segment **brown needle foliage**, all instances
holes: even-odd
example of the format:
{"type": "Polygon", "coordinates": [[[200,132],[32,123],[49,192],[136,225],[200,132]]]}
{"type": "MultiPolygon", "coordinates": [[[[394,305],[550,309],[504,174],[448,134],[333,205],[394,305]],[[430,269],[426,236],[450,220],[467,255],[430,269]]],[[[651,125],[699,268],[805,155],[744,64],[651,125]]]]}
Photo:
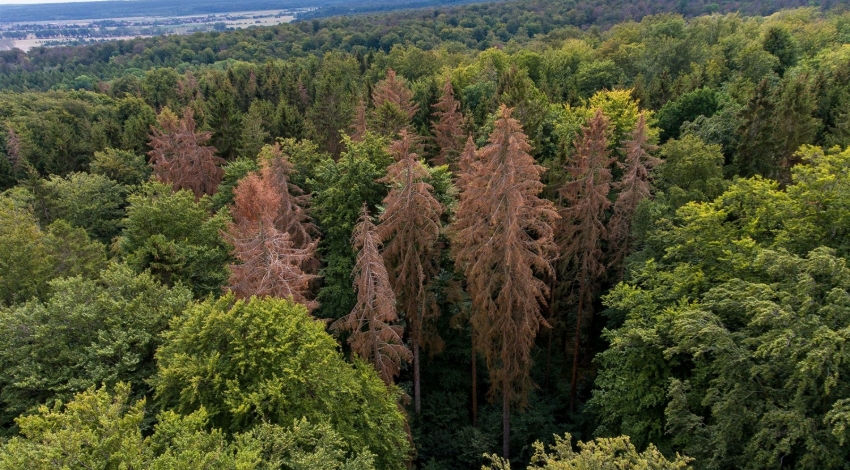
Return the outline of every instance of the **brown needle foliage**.
{"type": "Polygon", "coordinates": [[[354,352],[374,365],[386,383],[391,384],[395,376],[399,373],[402,363],[410,360],[411,354],[402,341],[403,328],[395,323],[398,319],[395,305],[396,301],[383,260],[379,250],[380,238],[364,204],[360,220],[353,233],[354,247],[359,250],[355,267],[355,287],[357,291],[357,302],[350,314],[337,320],[331,325],[331,329],[351,332],[348,340],[354,352]]]}
{"type": "Polygon", "coordinates": [[[631,136],[631,140],[624,141],[625,162],[618,162],[618,166],[623,170],[623,178],[613,186],[620,192],[613,207],[613,214],[608,225],[610,253],[609,266],[619,266],[629,251],[633,218],[639,203],[651,195],[650,172],[654,166],[660,163],[660,159],[653,157],[649,152],[655,151],[657,147],[648,142],[645,114],[641,113],[631,136]]]}
{"type": "Polygon", "coordinates": [[[437,246],[441,226],[440,217],[444,209],[433,195],[433,187],[425,181],[431,175],[413,150],[419,140],[402,129],[401,139],[393,142],[390,149],[396,161],[387,168],[387,176],[381,180],[393,187],[383,202],[385,209],[378,227],[378,235],[384,246],[383,257],[389,269],[389,278],[397,300],[407,319],[412,346],[414,366],[414,396],[415,412],[419,414],[421,407],[420,397],[419,346],[440,349],[441,341],[435,333],[425,334],[425,322],[432,322],[440,313],[428,288],[429,283],[438,270],[439,252],[437,246]]]}
{"type": "Polygon", "coordinates": [[[215,147],[203,145],[209,141],[211,133],[207,132],[197,132],[192,110],[187,107],[181,120],[169,110],[165,108],[158,117],[159,128],[152,125],[149,144],[152,150],[148,152],[155,176],[162,181],[172,184],[174,190],[186,189],[192,191],[198,200],[204,195],[214,194],[224,173],[221,166],[225,161],[215,155],[215,147]]]}
{"type": "Polygon", "coordinates": [[[544,170],[529,154],[530,146],[519,122],[511,117],[511,110],[502,104],[488,145],[478,151],[478,164],[471,167],[476,173],[467,178],[462,191],[453,229],[454,257],[467,278],[467,287],[473,303],[472,322],[476,345],[485,356],[491,379],[490,397],[494,397],[498,391],[502,391],[503,411],[503,455],[509,455],[510,405],[515,402],[524,403],[530,383],[531,349],[540,326],[548,326],[540,312],[549,290],[546,284],[539,276],[554,276],[550,256],[555,250],[552,224],[558,217],[552,202],[538,197],[544,187],[539,178],[544,170]]]}
{"type": "Polygon", "coordinates": [[[290,299],[313,309],[317,306],[316,302],[309,299],[310,283],[316,276],[305,273],[302,267],[313,258],[317,242],[312,242],[304,247],[296,247],[290,234],[277,228],[275,220],[279,212],[281,199],[278,193],[261,175],[254,173],[243,179],[235,189],[235,203],[231,211],[234,221],[228,227],[225,236],[234,247],[234,255],[241,262],[230,266],[231,272],[228,288],[241,298],[270,296],[290,299]]]}
{"type": "Polygon", "coordinates": [[[372,93],[374,108],[372,112],[372,126],[377,134],[396,137],[402,129],[410,127],[411,120],[418,110],[418,105],[413,100],[413,93],[406,85],[403,80],[399,78],[394,70],[389,69],[384,80],[379,81],[375,86],[372,93]]]}
{"type": "Polygon", "coordinates": [[[609,154],[606,135],[609,123],[601,110],[597,110],[575,142],[576,152],[573,160],[567,168],[571,180],[560,190],[567,206],[561,210],[559,245],[561,253],[569,267],[569,275],[578,286],[578,305],[573,355],[571,394],[571,410],[575,409],[578,361],[583,310],[590,308],[594,288],[598,279],[605,271],[603,256],[603,243],[609,235],[604,224],[605,212],[611,204],[608,198],[612,178],[610,167],[614,160],[609,154]]]}
{"type": "Polygon", "coordinates": [[[454,97],[454,93],[450,80],[447,78],[443,88],[443,94],[437,103],[432,106],[437,110],[433,114],[437,119],[432,128],[436,142],[441,151],[433,161],[436,165],[449,164],[454,165],[463,147],[462,141],[464,121],[463,115],[458,111],[460,104],[454,97]]]}
{"type": "Polygon", "coordinates": [[[303,190],[289,181],[291,176],[295,171],[294,166],[283,153],[279,144],[264,147],[259,156],[261,168],[260,173],[263,180],[267,182],[278,196],[280,201],[277,214],[274,220],[276,228],[288,234],[295,247],[302,248],[311,245],[319,232],[317,227],[313,222],[307,211],[312,197],[308,194],[304,194],[303,190]]]}

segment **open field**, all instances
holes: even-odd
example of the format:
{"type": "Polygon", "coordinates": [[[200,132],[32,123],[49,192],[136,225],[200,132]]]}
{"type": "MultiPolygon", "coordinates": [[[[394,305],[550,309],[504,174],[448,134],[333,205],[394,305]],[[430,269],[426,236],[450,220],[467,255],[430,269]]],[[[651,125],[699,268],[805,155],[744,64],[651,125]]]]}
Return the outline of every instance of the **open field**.
{"type": "Polygon", "coordinates": [[[131,39],[137,37],[147,37],[166,34],[190,34],[196,32],[245,28],[276,25],[292,21],[297,13],[310,11],[310,9],[298,9],[296,10],[271,10],[232,12],[217,14],[193,15],[169,17],[142,16],[138,17],[9,23],[0,25],[0,35],[4,39],[0,44],[0,50],[16,48],[26,51],[34,47],[99,42],[109,40],[131,39]]]}

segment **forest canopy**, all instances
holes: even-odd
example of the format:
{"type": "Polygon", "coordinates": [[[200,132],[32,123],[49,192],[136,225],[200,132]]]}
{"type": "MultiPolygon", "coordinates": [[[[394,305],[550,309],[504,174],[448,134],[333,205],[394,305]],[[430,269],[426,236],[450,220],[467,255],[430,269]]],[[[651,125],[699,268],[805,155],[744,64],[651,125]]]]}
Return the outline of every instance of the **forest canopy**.
{"type": "Polygon", "coordinates": [[[850,407],[845,344],[850,334],[850,174],[850,12],[778,2],[590,3],[522,1],[334,18],[250,30],[120,41],[82,47],[0,53],[0,468],[94,467],[348,469],[664,468],[677,469],[844,468],[850,407]]]}

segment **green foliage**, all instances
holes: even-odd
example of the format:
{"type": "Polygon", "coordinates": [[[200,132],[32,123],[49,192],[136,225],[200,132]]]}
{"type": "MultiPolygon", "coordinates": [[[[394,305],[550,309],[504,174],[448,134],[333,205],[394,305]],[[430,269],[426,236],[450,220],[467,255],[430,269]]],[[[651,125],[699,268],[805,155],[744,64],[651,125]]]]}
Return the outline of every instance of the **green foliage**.
{"type": "Polygon", "coordinates": [[[202,409],[184,417],[169,410],[159,414],[153,434],[144,439],[140,428],[144,417],[145,399],[130,403],[131,390],[129,384],[117,383],[112,394],[104,387],[96,390],[92,387],[78,394],[64,406],[58,404],[51,409],[42,405],[36,414],[19,418],[21,436],[0,444],[0,470],[32,468],[37,470],[59,468],[99,468],[103,469],[148,468],[156,470],[175,470],[205,468],[244,470],[287,469],[298,470],[374,470],[373,455],[365,450],[355,453],[346,452],[343,440],[326,424],[312,425],[305,420],[295,421],[290,429],[264,423],[248,433],[238,435],[232,442],[218,429],[207,430],[208,414],[202,409]]]}
{"type": "Polygon", "coordinates": [[[148,389],[145,382],[154,372],[153,353],[161,341],[158,335],[166,329],[169,321],[186,307],[191,295],[186,288],[167,289],[147,274],[136,275],[126,266],[113,264],[96,280],[87,280],[78,276],[51,281],[51,296],[44,302],[33,302],[0,312],[0,402],[2,406],[2,427],[7,428],[15,416],[39,404],[56,399],[69,399],[71,394],[102,383],[113,384],[119,381],[129,381],[140,395],[148,389]]]}
{"type": "Polygon", "coordinates": [[[285,425],[303,417],[312,422],[327,422],[345,443],[348,451],[359,451],[366,448],[376,455],[376,465],[380,468],[402,468],[408,452],[403,416],[397,407],[398,389],[385,386],[370,365],[357,361],[353,366],[344,361],[333,338],[325,332],[323,323],[311,318],[303,306],[284,300],[269,298],[238,301],[229,295],[217,300],[211,299],[190,308],[185,315],[174,318],[171,330],[165,334],[165,343],[157,353],[159,372],[154,380],[158,398],[164,405],[185,413],[205,408],[212,424],[232,433],[248,431],[260,422],[285,425]]]}
{"type": "MultiPolygon", "coordinates": [[[[667,459],[656,447],[650,444],[644,452],[638,452],[637,448],[631,443],[627,435],[613,438],[601,438],[587,442],[578,442],[579,452],[575,451],[571,444],[572,436],[568,433],[561,437],[556,435],[554,444],[548,449],[538,440],[533,446],[535,451],[528,469],[561,470],[585,470],[635,468],[651,470],[683,470],[692,468],[687,464],[693,460],[677,455],[672,461],[667,459]]],[[[489,456],[492,470],[509,470],[511,465],[496,456],[489,456]]]]}
{"type": "Polygon", "coordinates": [[[665,201],[672,209],[676,209],[691,201],[703,202],[712,200],[721,194],[727,185],[722,172],[724,159],[719,145],[707,145],[697,137],[692,135],[685,135],[680,140],[672,139],[660,147],[659,154],[663,161],[655,170],[655,186],[666,194],[665,201]]]}
{"type": "Polygon", "coordinates": [[[844,405],[850,393],[846,386],[842,344],[848,321],[847,295],[850,279],[843,233],[849,151],[826,155],[811,147],[803,152],[808,164],[792,168],[792,184],[783,192],[776,183],[759,178],[737,180],[713,202],[687,204],[679,209],[674,220],[661,222],[648,241],[655,257],[634,265],[627,283],[617,285],[605,299],[610,315],[624,318],[624,326],[604,333],[611,346],[598,357],[601,367],[591,405],[601,420],[600,434],[629,434],[639,447],[652,441],[665,450],[675,449],[697,458],[699,468],[829,468],[847,460],[847,451],[839,443],[844,437],[844,405]]]}
{"type": "Polygon", "coordinates": [[[161,183],[152,182],[145,184],[135,193],[129,197],[125,218],[122,223],[124,229],[115,246],[128,264],[139,272],[147,270],[166,284],[173,285],[179,282],[191,288],[197,298],[213,293],[218,293],[228,277],[227,265],[230,261],[230,248],[219,234],[226,228],[227,212],[211,215],[211,200],[205,197],[196,202],[192,192],[182,190],[174,193],[170,187],[161,183]]]}
{"type": "Polygon", "coordinates": [[[671,138],[678,138],[682,124],[693,121],[700,116],[710,118],[718,109],[717,93],[713,90],[702,88],[680,96],[675,100],[669,101],[659,110],[657,116],[658,126],[661,130],[660,140],[664,142],[671,138]]]}
{"type": "Polygon", "coordinates": [[[130,151],[111,148],[107,148],[101,152],[95,152],[94,156],[89,166],[91,173],[103,176],[126,186],[135,186],[147,181],[151,174],[151,170],[147,163],[145,158],[130,151]]]}
{"type": "Polygon", "coordinates": [[[106,263],[105,247],[101,244],[90,240],[83,229],[73,228],[65,221],[59,220],[50,225],[45,233],[40,229],[31,213],[18,207],[9,198],[0,198],[0,304],[10,305],[26,301],[32,298],[44,298],[50,290],[49,280],[59,277],[80,275],[87,278],[95,278],[106,263]]]}
{"type": "Polygon", "coordinates": [[[62,178],[54,176],[42,184],[47,200],[45,204],[48,221],[63,219],[73,226],[84,228],[91,237],[107,244],[118,234],[120,221],[124,215],[125,196],[127,191],[126,187],[100,174],[72,173],[62,178]]]}
{"type": "Polygon", "coordinates": [[[387,194],[387,186],[376,181],[384,176],[392,158],[387,151],[388,141],[368,132],[362,142],[354,142],[347,138],[343,139],[348,150],[337,161],[327,158],[320,162],[308,184],[315,192],[311,211],[323,235],[319,247],[327,262],[327,267],[321,271],[325,282],[317,297],[320,305],[317,315],[324,318],[337,318],[350,312],[355,302],[352,273],[355,253],[351,246],[351,237],[364,203],[371,213],[387,194]]]}
{"type": "Polygon", "coordinates": [[[221,181],[218,186],[216,194],[212,195],[211,202],[212,208],[217,211],[230,205],[234,202],[234,191],[240,180],[252,172],[260,169],[255,159],[239,158],[228,163],[224,167],[224,174],[221,181]]]}

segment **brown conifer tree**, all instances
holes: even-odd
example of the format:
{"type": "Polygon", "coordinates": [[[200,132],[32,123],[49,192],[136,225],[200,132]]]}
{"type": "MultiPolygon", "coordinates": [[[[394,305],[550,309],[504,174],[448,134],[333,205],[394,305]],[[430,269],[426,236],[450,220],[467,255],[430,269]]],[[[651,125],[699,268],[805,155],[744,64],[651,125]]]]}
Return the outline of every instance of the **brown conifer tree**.
{"type": "Polygon", "coordinates": [[[215,155],[215,148],[205,145],[210,139],[210,132],[197,132],[192,110],[187,107],[184,111],[184,117],[180,119],[166,108],[158,116],[159,127],[152,126],[149,145],[153,149],[148,152],[155,176],[162,181],[172,184],[174,190],[186,189],[192,191],[198,200],[204,195],[214,194],[223,175],[222,165],[225,161],[215,155]]]}
{"type": "Polygon", "coordinates": [[[275,221],[279,215],[282,198],[270,180],[254,172],[242,180],[234,191],[235,203],[231,211],[234,221],[228,225],[226,238],[234,247],[234,255],[241,262],[230,266],[231,272],[228,288],[241,298],[256,296],[270,296],[290,299],[313,309],[317,306],[316,302],[309,299],[310,283],[316,276],[304,272],[303,267],[313,259],[317,243],[313,241],[302,247],[296,247],[290,234],[277,228],[275,221]]]}
{"type": "Polygon", "coordinates": [[[437,246],[441,225],[439,220],[444,208],[434,196],[432,186],[425,181],[431,175],[413,150],[419,140],[402,129],[400,139],[392,143],[390,150],[396,161],[388,167],[386,177],[381,180],[393,187],[383,202],[385,209],[377,230],[384,247],[383,256],[389,270],[389,278],[399,305],[402,309],[407,320],[413,355],[414,379],[414,408],[417,415],[421,409],[420,364],[420,346],[438,350],[441,344],[436,334],[426,331],[426,322],[431,322],[440,314],[435,301],[428,289],[428,285],[437,272],[439,253],[437,246]]]}
{"type": "Polygon", "coordinates": [[[618,162],[618,166],[623,170],[623,178],[613,186],[619,193],[613,207],[613,213],[608,225],[610,254],[609,266],[619,266],[629,251],[629,247],[633,218],[639,203],[651,195],[650,170],[661,161],[648,153],[658,149],[648,139],[645,116],[642,112],[639,117],[630,140],[624,141],[625,162],[618,162]]]}
{"type": "Polygon", "coordinates": [[[314,242],[319,232],[308,213],[311,196],[304,193],[302,189],[290,182],[290,177],[295,171],[294,166],[283,153],[280,146],[277,142],[274,146],[268,145],[264,147],[259,156],[261,168],[260,173],[263,179],[275,192],[278,196],[280,201],[277,215],[274,220],[276,228],[288,234],[296,248],[305,248],[314,242]]]}
{"type": "Polygon", "coordinates": [[[453,89],[449,78],[447,78],[443,88],[443,94],[437,103],[433,105],[436,110],[433,114],[437,119],[432,128],[436,142],[440,150],[439,155],[433,160],[436,165],[449,164],[454,165],[463,147],[462,141],[464,121],[463,115],[458,111],[460,104],[454,97],[453,89]]]}
{"type": "Polygon", "coordinates": [[[396,138],[401,130],[409,128],[411,124],[411,120],[418,110],[418,105],[413,100],[413,93],[402,80],[396,74],[395,70],[389,69],[384,80],[379,81],[373,89],[372,98],[374,106],[372,113],[371,126],[377,134],[396,138]]]}
{"type": "Polygon", "coordinates": [[[593,292],[599,277],[606,271],[603,256],[603,244],[608,235],[605,225],[605,212],[611,204],[608,198],[612,178],[610,167],[613,161],[607,149],[608,118],[598,109],[575,142],[576,149],[574,158],[567,170],[572,179],[560,190],[567,206],[561,210],[561,223],[559,229],[559,246],[561,255],[569,267],[568,276],[577,285],[578,297],[573,357],[570,409],[575,410],[578,362],[581,330],[584,312],[591,309],[593,292]]]}
{"type": "Polygon", "coordinates": [[[479,170],[478,153],[475,143],[471,134],[470,134],[458,161],[458,171],[455,180],[455,184],[459,191],[462,192],[470,180],[476,176],[479,170]]]}
{"type": "Polygon", "coordinates": [[[386,383],[391,384],[395,376],[399,373],[402,363],[410,360],[411,353],[403,343],[403,328],[395,324],[397,320],[396,301],[383,260],[379,250],[380,242],[375,226],[372,222],[367,209],[364,204],[360,220],[353,233],[354,247],[359,250],[355,267],[355,287],[357,291],[357,302],[350,314],[337,320],[331,325],[331,329],[351,332],[348,340],[354,352],[374,365],[386,383]]]}
{"type": "Polygon", "coordinates": [[[535,163],[529,153],[530,147],[519,123],[511,117],[511,110],[502,104],[487,146],[479,151],[475,174],[469,177],[461,194],[454,227],[454,253],[457,264],[464,272],[473,305],[472,320],[475,343],[486,359],[491,379],[490,398],[501,392],[503,409],[503,455],[509,456],[510,408],[513,403],[524,403],[530,383],[531,351],[535,337],[541,325],[548,326],[540,312],[541,306],[545,305],[548,287],[540,277],[552,276],[551,255],[555,250],[552,224],[558,217],[552,202],[538,197],[543,189],[540,176],[544,169],[535,163]]]}
{"type": "Polygon", "coordinates": [[[366,108],[365,102],[361,99],[355,110],[355,116],[352,126],[352,133],[350,137],[353,142],[358,142],[362,141],[367,131],[366,108]]]}

